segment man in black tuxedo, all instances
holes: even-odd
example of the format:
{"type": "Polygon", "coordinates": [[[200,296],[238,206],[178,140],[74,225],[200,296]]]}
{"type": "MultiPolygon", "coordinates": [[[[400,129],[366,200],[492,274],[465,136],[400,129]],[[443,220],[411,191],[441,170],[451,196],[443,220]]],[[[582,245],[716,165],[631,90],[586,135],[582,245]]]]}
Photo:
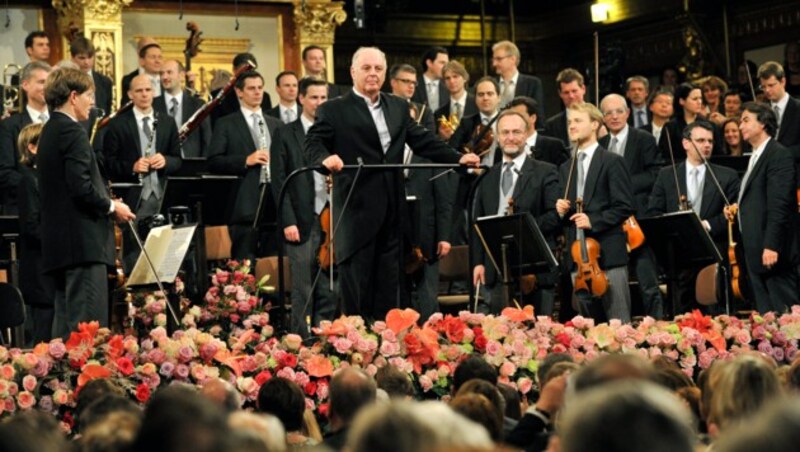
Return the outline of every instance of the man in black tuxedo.
{"type": "MultiPolygon", "coordinates": [[[[255,259],[257,254],[258,237],[252,227],[263,190],[265,198],[271,192],[265,185],[270,183],[269,159],[272,139],[276,129],[282,125],[280,121],[267,115],[263,107],[264,83],[263,78],[257,71],[244,72],[237,81],[235,91],[241,108],[236,112],[221,118],[214,127],[209,154],[209,168],[213,173],[236,175],[242,177],[229,225],[229,229],[232,242],[232,255],[234,259],[255,259]]],[[[264,201],[266,214],[275,216],[274,199],[264,201]]]]}
{"type": "MultiPolygon", "coordinates": [[[[311,45],[304,48],[301,56],[304,69],[304,73],[306,77],[314,77],[323,80],[327,80],[326,67],[326,55],[325,51],[322,47],[315,45],[311,45]]],[[[331,99],[342,96],[350,91],[349,87],[328,82],[328,99],[331,99]]]]}
{"type": "MultiPolygon", "coordinates": [[[[591,316],[598,320],[605,318],[629,322],[631,318],[631,307],[627,268],[628,258],[626,236],[622,229],[623,222],[634,213],[632,183],[623,158],[606,150],[597,143],[597,131],[602,124],[603,115],[594,105],[586,103],[574,103],[568,110],[570,141],[576,143],[577,162],[573,165],[575,157],[561,165],[559,177],[560,183],[559,193],[567,193],[567,199],[558,199],[556,209],[564,225],[568,226],[566,250],[571,250],[573,244],[583,236],[595,239],[601,247],[599,266],[605,271],[609,284],[603,297],[592,296],[588,291],[574,290],[573,304],[577,304],[579,312],[585,316],[591,316]],[[574,203],[576,199],[583,199],[583,213],[577,213],[574,203]]],[[[572,267],[573,279],[576,274],[576,267],[572,267]]]]}
{"type": "Polygon", "coordinates": [[[534,99],[526,96],[517,96],[507,105],[510,109],[524,114],[532,121],[529,129],[530,133],[527,138],[525,144],[528,154],[537,160],[550,163],[558,167],[569,158],[569,149],[565,147],[561,140],[539,134],[536,130],[535,126],[537,119],[537,104],[534,99]]]}
{"type": "MultiPolygon", "coordinates": [[[[531,158],[527,152],[526,139],[530,132],[532,121],[526,114],[513,110],[502,112],[497,122],[499,147],[503,155],[502,161],[495,164],[481,181],[475,198],[473,216],[477,218],[484,216],[508,214],[509,202],[513,203],[513,213],[531,212],[551,248],[555,249],[555,237],[560,227],[560,220],[555,210],[555,204],[558,198],[558,173],[554,165],[531,158]]],[[[478,282],[486,286],[489,296],[489,312],[498,315],[505,306],[502,284],[498,277],[496,270],[477,237],[473,234],[473,246],[476,264],[473,270],[473,283],[477,286],[478,282]]],[[[528,298],[538,315],[553,315],[555,275],[550,273],[536,274],[536,287],[530,298],[523,292],[522,300],[528,298]]],[[[512,285],[511,296],[516,292],[512,285]]]]}
{"type": "MultiPolygon", "coordinates": [[[[181,81],[185,76],[185,70],[182,64],[176,60],[166,60],[163,65],[161,76],[161,81],[163,88],[163,95],[153,99],[152,107],[162,114],[161,118],[170,118],[175,125],[177,130],[190,119],[193,114],[203,106],[204,102],[189,91],[181,88],[181,81]]],[[[198,129],[194,130],[180,146],[180,156],[185,157],[206,157],[212,134],[210,118],[206,118],[201,124],[198,129]]]]}
{"type": "Polygon", "coordinates": [[[71,60],[83,71],[92,77],[95,87],[95,107],[102,109],[106,115],[112,113],[113,84],[112,80],[108,77],[94,70],[95,54],[95,49],[91,41],[87,37],[80,36],[73,39],[70,43],[70,48],[71,60]]]}
{"type": "Polygon", "coordinates": [[[536,102],[537,107],[536,114],[541,120],[537,126],[544,127],[545,114],[542,83],[539,78],[531,75],[522,74],[517,70],[522,58],[519,49],[512,41],[500,41],[492,46],[493,55],[492,64],[498,76],[498,82],[500,86],[500,107],[505,107],[516,97],[522,96],[533,98],[536,102]]]}
{"type": "Polygon", "coordinates": [[[449,94],[442,81],[442,70],[445,64],[449,62],[448,50],[442,47],[435,46],[428,49],[423,55],[421,65],[421,73],[417,74],[417,85],[412,100],[421,104],[427,104],[429,109],[435,112],[445,104],[448,100],[449,94]]]}
{"type": "Polygon", "coordinates": [[[361,170],[357,179],[354,171],[341,172],[343,165],[401,163],[406,142],[417,155],[439,162],[478,165],[478,156],[459,154],[411,119],[407,101],[381,92],[386,73],[386,57],[378,48],[357,49],[350,72],[354,82],[353,92],[325,103],[318,110],[315,124],[309,129],[306,139],[306,151],[312,164],[321,164],[334,173],[334,214],[339,213],[341,222],[334,238],[336,257],[339,267],[340,287],[346,315],[361,315],[368,319],[381,319],[391,309],[398,306],[400,262],[400,234],[397,226],[401,221],[401,209],[404,198],[401,172],[361,170]],[[350,198],[344,211],[345,198],[350,198]]]}
{"type": "Polygon", "coordinates": [[[642,128],[651,123],[652,114],[648,109],[649,82],[647,78],[640,75],[630,76],[626,81],[626,91],[625,96],[629,104],[630,113],[628,116],[628,125],[634,128],[642,128]]]}
{"type": "Polygon", "coordinates": [[[283,71],[276,76],[276,91],[279,96],[279,101],[276,106],[266,111],[266,114],[280,120],[285,124],[289,124],[299,118],[301,107],[298,103],[298,76],[292,71],[283,71]]]}
{"type": "Polygon", "coordinates": [[[578,71],[572,68],[568,68],[561,71],[557,76],[556,80],[559,90],[559,96],[564,104],[565,110],[547,119],[545,127],[541,134],[560,139],[566,147],[571,147],[569,139],[567,123],[567,111],[571,105],[578,103],[583,103],[586,90],[582,74],[578,71]]]}
{"type": "MultiPolygon", "coordinates": [[[[450,233],[455,185],[449,175],[430,180],[440,172],[432,169],[404,169],[405,195],[416,197],[415,209],[410,209],[406,218],[403,251],[412,256],[414,247],[418,247],[422,254],[423,262],[419,262],[419,269],[413,272],[407,267],[406,282],[403,298],[420,313],[421,320],[426,320],[434,313],[438,311],[439,259],[445,257],[451,249],[450,233]]],[[[411,118],[430,131],[434,132],[433,115],[424,105],[411,101],[417,81],[416,70],[412,65],[400,64],[392,67],[390,71],[392,94],[409,101],[411,118]],[[417,120],[421,111],[423,115],[417,120]]],[[[424,164],[432,161],[415,154],[406,143],[403,155],[403,162],[407,164],[424,164]]]]}
{"type": "MultiPolygon", "coordinates": [[[[736,200],[740,186],[738,175],[733,169],[709,163],[711,169],[717,177],[725,197],[719,191],[708,169],[699,155],[698,151],[709,160],[713,150],[713,127],[705,121],[696,121],[685,128],[682,144],[687,159],[675,167],[669,166],[660,170],[650,195],[647,216],[655,216],[680,211],[679,193],[685,195],[723,256],[727,256],[726,250],[728,246],[727,221],[724,216],[725,198],[732,202],[736,200]],[[674,185],[677,176],[679,189],[674,185]]],[[[697,304],[695,294],[695,284],[697,275],[701,269],[697,268],[680,273],[673,289],[673,314],[682,314],[697,308],[709,314],[709,308],[697,304]]]]}
{"type": "MultiPolygon", "coordinates": [[[[786,77],[784,69],[779,63],[772,61],[760,65],[758,72],[758,77],[765,96],[777,117],[777,132],[773,137],[779,143],[788,148],[794,160],[796,173],[800,174],[800,100],[792,97],[786,92],[786,77]]],[[[800,180],[797,185],[800,187],[800,180]]]]}
{"type": "MultiPolygon", "coordinates": [[[[241,109],[238,97],[232,94],[228,94],[218,106],[211,113],[212,128],[216,126],[216,122],[222,117],[232,113],[237,112],[241,109]]],[[[257,66],[257,61],[253,55],[249,53],[240,53],[235,56],[232,63],[234,73],[241,67],[250,62],[257,66]]],[[[272,107],[270,97],[267,92],[263,92],[261,103],[261,110],[266,111],[272,107]]],[[[223,89],[220,88],[211,92],[211,97],[214,98],[223,89]]]]}
{"type": "MultiPolygon", "coordinates": [[[[649,134],[630,126],[628,120],[630,115],[625,98],[617,94],[609,94],[601,100],[601,108],[609,134],[599,140],[599,144],[608,151],[622,156],[632,182],[633,202],[637,218],[645,218],[649,197],[657,174],[663,163],[654,138],[649,134]]],[[[655,258],[649,245],[646,243],[630,252],[630,266],[636,274],[644,308],[644,314],[661,320],[664,316],[663,301],[659,287],[655,258]]]]}
{"type": "MultiPolygon", "coordinates": [[[[291,314],[290,331],[306,338],[311,335],[305,318],[313,314],[312,325],[318,326],[322,320],[333,320],[336,307],[335,295],[330,289],[329,274],[323,271],[315,278],[319,270],[317,256],[322,239],[320,215],[327,201],[325,176],[317,172],[307,173],[298,176],[291,182],[282,207],[281,218],[284,239],[292,277],[293,287],[291,294],[291,314]]],[[[313,78],[304,78],[299,85],[299,100],[303,108],[301,116],[297,120],[277,129],[275,133],[270,162],[273,179],[271,187],[276,200],[288,174],[298,169],[309,165],[308,159],[303,150],[306,132],[314,122],[317,109],[327,98],[327,85],[325,81],[313,78]]]]}
{"type": "Polygon", "coordinates": [[[446,104],[435,111],[434,116],[438,135],[444,140],[449,140],[452,136],[461,120],[465,117],[476,115],[478,111],[474,96],[466,90],[466,85],[470,80],[469,74],[460,62],[454,60],[449,62],[443,67],[442,72],[445,85],[450,94],[449,100],[446,104]],[[442,119],[447,120],[447,123],[442,124],[442,119]]]}
{"type": "MultiPolygon", "coordinates": [[[[648,101],[648,109],[650,113],[649,122],[644,126],[640,128],[653,136],[660,150],[667,147],[665,136],[669,133],[662,133],[665,125],[669,122],[673,115],[673,106],[674,96],[673,92],[667,89],[661,89],[653,94],[648,101]]],[[[673,143],[673,147],[677,146],[677,143],[673,143]]],[[[674,148],[673,151],[678,152],[674,148]]]]}
{"type": "Polygon", "coordinates": [[[54,278],[56,290],[55,303],[54,337],[67,337],[80,322],[99,321],[101,326],[108,326],[108,266],[113,266],[115,248],[113,221],[123,222],[133,220],[135,216],[127,205],[118,200],[112,200],[100,171],[97,160],[84,130],[78,122],[89,118],[89,113],[94,103],[93,82],[87,74],[75,69],[61,69],[49,75],[45,96],[53,115],[44,128],[40,138],[37,159],[41,199],[42,269],[54,278]]]}
{"type": "MultiPolygon", "coordinates": [[[[104,138],[103,149],[105,156],[105,166],[112,182],[142,182],[142,188],[138,203],[132,199],[128,201],[134,205],[138,223],[149,218],[158,213],[168,175],[175,173],[181,167],[180,150],[176,127],[173,119],[153,109],[153,93],[152,84],[148,76],[143,74],[135,77],[131,82],[128,94],[135,106],[111,120],[104,138]]],[[[130,272],[135,264],[140,252],[132,233],[124,228],[123,265],[126,272],[130,272]]]]}
{"type": "Polygon", "coordinates": [[[122,97],[121,95],[120,107],[128,103],[130,99],[128,94],[132,80],[139,75],[145,75],[150,79],[153,86],[153,97],[159,97],[162,93],[162,88],[160,78],[160,74],[163,62],[163,56],[161,47],[153,38],[145,37],[140,39],[137,45],[137,54],[139,57],[139,68],[126,75],[122,78],[121,85],[122,97]]]}
{"type": "Polygon", "coordinates": [[[21,179],[21,175],[19,171],[19,162],[20,158],[17,145],[17,140],[20,132],[27,124],[44,122],[50,117],[45,97],[45,82],[51,68],[46,62],[34,61],[27,64],[20,73],[20,88],[28,101],[22,111],[14,114],[0,122],[0,205],[2,212],[7,215],[13,215],[17,213],[17,188],[21,179]]]}
{"type": "Polygon", "coordinates": [[[782,312],[798,302],[798,282],[795,267],[800,259],[798,251],[797,222],[796,178],[791,152],[773,138],[777,130],[777,120],[774,110],[764,104],[749,102],[744,105],[740,127],[743,138],[750,143],[753,149],[747,171],[744,175],[739,193],[736,213],[726,206],[725,213],[730,219],[735,215],[738,219],[745,259],[757,309],[761,314],[770,311],[782,312]]]}

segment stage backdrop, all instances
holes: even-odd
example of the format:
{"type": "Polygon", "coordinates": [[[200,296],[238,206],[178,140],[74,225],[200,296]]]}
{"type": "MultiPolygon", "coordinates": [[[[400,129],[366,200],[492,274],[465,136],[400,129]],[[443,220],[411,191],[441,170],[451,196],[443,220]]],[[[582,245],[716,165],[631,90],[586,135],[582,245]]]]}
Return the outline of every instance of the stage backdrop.
{"type": "Polygon", "coordinates": [[[282,46],[281,16],[238,16],[239,27],[236,31],[236,17],[232,15],[185,13],[183,19],[179,21],[177,13],[139,11],[135,8],[123,9],[123,75],[129,73],[138,67],[138,57],[136,53],[136,42],[143,36],[151,36],[161,43],[165,59],[172,58],[184,61],[183,50],[189,33],[186,29],[186,23],[191,20],[199,26],[204,40],[200,47],[201,53],[192,60],[192,70],[202,77],[201,92],[215,87],[212,80],[219,70],[230,72],[232,59],[236,53],[249,52],[255,56],[259,65],[258,71],[265,77],[265,89],[270,95],[274,104],[278,101],[274,89],[274,79],[284,66],[282,46]]]}

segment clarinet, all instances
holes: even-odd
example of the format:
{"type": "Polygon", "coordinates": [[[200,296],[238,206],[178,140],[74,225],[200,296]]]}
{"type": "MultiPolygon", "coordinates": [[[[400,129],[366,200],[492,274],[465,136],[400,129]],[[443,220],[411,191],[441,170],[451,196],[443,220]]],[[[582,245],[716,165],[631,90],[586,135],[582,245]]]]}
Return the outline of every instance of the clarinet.
{"type": "MultiPolygon", "coordinates": [[[[156,136],[156,132],[158,123],[158,119],[154,115],[152,125],[152,129],[151,134],[148,138],[147,146],[145,149],[145,157],[149,158],[153,155],[153,151],[154,143],[156,136]]],[[[146,175],[144,173],[139,175],[140,183],[146,175]]]]}
{"type": "MultiPolygon", "coordinates": [[[[266,133],[265,126],[263,120],[259,120],[258,127],[259,125],[259,148],[268,152],[267,147],[266,133]]],[[[262,167],[260,177],[260,184],[266,184],[270,183],[271,179],[270,165],[265,163],[262,167]]]]}

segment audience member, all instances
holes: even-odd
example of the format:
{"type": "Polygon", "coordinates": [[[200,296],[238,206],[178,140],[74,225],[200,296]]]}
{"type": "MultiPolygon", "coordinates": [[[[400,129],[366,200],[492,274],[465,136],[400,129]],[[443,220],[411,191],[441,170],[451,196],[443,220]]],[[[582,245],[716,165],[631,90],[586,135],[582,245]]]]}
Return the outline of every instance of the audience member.
{"type": "Polygon", "coordinates": [[[37,410],[19,412],[0,424],[0,451],[9,452],[62,452],[70,450],[70,445],[60,431],[57,421],[52,415],[37,410]]]}
{"type": "Polygon", "coordinates": [[[408,375],[392,365],[387,365],[378,370],[375,376],[377,387],[385,391],[390,398],[407,399],[412,399],[414,396],[414,389],[408,375]]]}
{"type": "Polygon", "coordinates": [[[245,411],[238,411],[228,416],[228,425],[234,433],[231,443],[231,450],[238,452],[258,451],[262,452],[281,452],[287,449],[285,430],[278,418],[269,414],[259,413],[253,413],[245,411]]]}
{"type": "Polygon", "coordinates": [[[737,429],[716,443],[714,449],[721,452],[747,452],[757,450],[776,452],[792,452],[796,451],[800,442],[800,399],[793,397],[777,400],[758,412],[758,415],[750,418],[746,428],[737,429]]]}
{"type": "Polygon", "coordinates": [[[452,394],[456,394],[463,384],[470,380],[475,379],[485,380],[493,385],[497,384],[498,375],[495,367],[490,364],[480,355],[471,355],[462,361],[455,370],[453,377],[453,385],[451,389],[452,394]]]}
{"type": "Polygon", "coordinates": [[[223,409],[226,413],[232,413],[236,411],[240,408],[242,403],[240,395],[236,388],[230,382],[217,378],[213,378],[206,381],[200,389],[200,394],[223,409]]]}
{"type": "Polygon", "coordinates": [[[376,386],[374,382],[364,371],[354,368],[346,368],[337,373],[331,380],[329,391],[330,396],[329,413],[331,432],[325,436],[324,445],[336,450],[341,450],[346,441],[350,425],[353,421],[359,410],[373,403],[376,397],[376,386]]]}
{"type": "Polygon", "coordinates": [[[452,409],[458,413],[483,426],[489,433],[491,439],[497,443],[502,442],[503,438],[503,420],[501,415],[489,400],[484,395],[477,393],[461,393],[449,402],[452,409]]]}
{"type": "Polygon", "coordinates": [[[118,410],[110,413],[96,422],[92,423],[83,429],[83,433],[78,443],[80,452],[115,452],[127,450],[134,440],[141,424],[141,413],[136,406],[137,412],[122,411],[118,410]]]}
{"type": "Polygon", "coordinates": [[[282,423],[286,432],[286,443],[291,447],[300,447],[316,445],[316,441],[303,435],[302,430],[304,422],[305,402],[305,397],[301,388],[295,382],[282,378],[274,377],[263,384],[259,390],[257,403],[259,411],[276,416],[282,423]]]}

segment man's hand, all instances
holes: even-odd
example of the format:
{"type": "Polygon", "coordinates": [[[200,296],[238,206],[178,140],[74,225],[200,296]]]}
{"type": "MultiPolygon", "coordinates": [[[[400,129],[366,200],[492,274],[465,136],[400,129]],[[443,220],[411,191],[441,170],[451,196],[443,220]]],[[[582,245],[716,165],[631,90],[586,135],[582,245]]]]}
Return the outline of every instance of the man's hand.
{"type": "Polygon", "coordinates": [[[472,153],[468,153],[463,155],[459,161],[459,164],[466,166],[473,167],[478,167],[481,161],[480,157],[476,154],[472,153]]]}
{"type": "Polygon", "coordinates": [[[738,208],[738,204],[732,204],[724,207],[723,211],[725,216],[728,221],[733,221],[737,213],[738,208]]]}
{"type": "Polygon", "coordinates": [[[139,174],[147,174],[150,170],[150,163],[148,158],[141,157],[134,164],[133,168],[133,172],[139,174]]]}
{"type": "Polygon", "coordinates": [[[269,155],[267,151],[261,150],[257,150],[247,156],[246,162],[246,166],[250,167],[258,165],[265,165],[269,163],[269,155]]]}
{"type": "Polygon", "coordinates": [[[448,255],[451,249],[451,245],[449,242],[445,241],[439,241],[437,247],[437,254],[439,258],[443,258],[448,255]]]}
{"type": "Polygon", "coordinates": [[[291,225],[293,226],[288,226],[284,228],[284,234],[286,241],[291,242],[299,242],[300,240],[299,228],[295,225],[291,225]]]}
{"type": "Polygon", "coordinates": [[[322,165],[326,168],[331,172],[335,173],[341,171],[344,165],[344,163],[339,156],[334,154],[335,155],[331,155],[322,161],[322,165]]]}
{"type": "Polygon", "coordinates": [[[479,282],[481,284],[485,284],[485,269],[484,265],[478,265],[474,267],[473,274],[473,285],[477,286],[479,282]]]}
{"type": "Polygon", "coordinates": [[[539,410],[546,412],[553,418],[562,406],[567,384],[568,373],[565,373],[548,381],[544,386],[541,391],[540,397],[535,406],[539,410]]]}
{"type": "Polygon", "coordinates": [[[779,255],[778,252],[765,248],[762,255],[762,264],[765,268],[770,269],[777,263],[779,255]]]}
{"type": "Polygon", "coordinates": [[[157,153],[150,157],[149,158],[150,168],[153,170],[158,170],[164,168],[166,165],[166,159],[161,153],[157,153]]]}
{"type": "Polygon", "coordinates": [[[438,131],[439,136],[445,141],[447,141],[451,138],[454,133],[454,129],[446,125],[443,125],[440,123],[438,131]]]}
{"type": "Polygon", "coordinates": [[[569,212],[571,205],[570,201],[566,199],[558,199],[556,205],[556,209],[558,214],[562,217],[566,215],[569,212]]]}
{"type": "Polygon", "coordinates": [[[584,213],[576,213],[570,217],[570,220],[575,222],[576,227],[580,229],[589,230],[591,229],[591,223],[588,216],[584,213]]]}
{"type": "Polygon", "coordinates": [[[113,218],[117,223],[122,223],[133,220],[136,218],[135,214],[131,211],[128,205],[119,200],[113,200],[114,206],[113,218]]]}

